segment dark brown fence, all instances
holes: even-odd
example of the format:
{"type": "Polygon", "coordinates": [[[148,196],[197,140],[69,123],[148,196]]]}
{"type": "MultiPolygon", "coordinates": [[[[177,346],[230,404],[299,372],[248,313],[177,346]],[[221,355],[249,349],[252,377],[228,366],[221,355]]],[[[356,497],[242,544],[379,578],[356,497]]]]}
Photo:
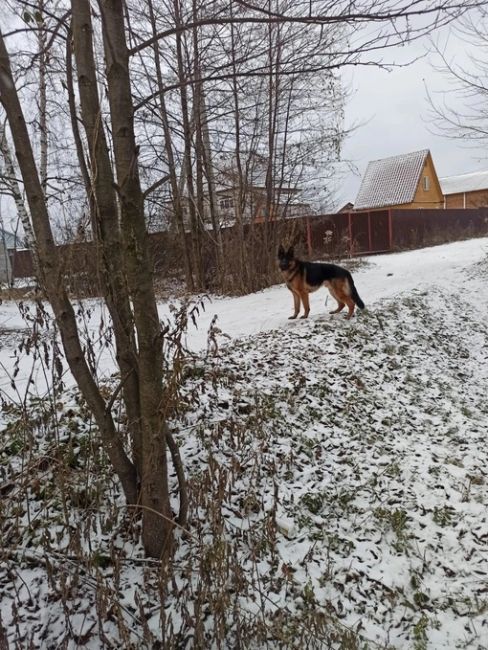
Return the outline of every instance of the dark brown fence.
{"type": "Polygon", "coordinates": [[[405,210],[401,209],[354,212],[308,217],[308,254],[315,257],[330,251],[347,249],[348,254],[352,255],[376,253],[417,248],[473,237],[488,236],[488,208],[472,209],[423,210],[417,209],[405,210]]]}
{"type": "Polygon", "coordinates": [[[463,239],[488,235],[488,208],[480,208],[476,209],[416,210],[392,210],[391,215],[393,239],[391,250],[397,250],[423,247],[463,239]]]}
{"type": "Polygon", "coordinates": [[[9,251],[10,258],[13,277],[16,278],[27,278],[33,276],[34,272],[31,250],[26,249],[14,250],[9,251]]]}
{"type": "MultiPolygon", "coordinates": [[[[294,218],[273,224],[274,231],[272,240],[298,244],[302,252],[313,258],[324,258],[384,252],[417,248],[473,237],[488,236],[488,208],[471,209],[423,210],[381,210],[366,212],[352,212],[294,218]]],[[[67,276],[71,277],[76,289],[80,291],[85,283],[93,286],[97,284],[99,276],[93,242],[62,245],[59,249],[65,266],[67,276]]],[[[182,251],[174,234],[163,232],[149,235],[150,248],[154,259],[156,273],[165,276],[181,272],[182,251]]],[[[11,260],[14,278],[23,278],[33,276],[33,268],[30,250],[11,251],[11,260]]],[[[257,258],[266,254],[259,245],[263,239],[264,223],[246,226],[245,237],[257,258]]],[[[237,235],[234,226],[222,230],[224,248],[228,256],[232,257],[237,235]]],[[[212,266],[213,262],[209,247],[208,266],[212,266]]]]}

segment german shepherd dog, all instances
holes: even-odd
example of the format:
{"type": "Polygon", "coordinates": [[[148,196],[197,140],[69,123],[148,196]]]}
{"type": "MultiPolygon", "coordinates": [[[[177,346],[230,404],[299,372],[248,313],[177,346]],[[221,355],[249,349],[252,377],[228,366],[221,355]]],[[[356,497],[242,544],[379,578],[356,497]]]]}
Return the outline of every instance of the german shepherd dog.
{"type": "Polygon", "coordinates": [[[352,276],[348,270],[337,265],[324,263],[306,262],[295,258],[293,246],[286,251],[281,244],[278,250],[278,262],[283,277],[294,298],[294,314],[288,318],[296,319],[300,310],[300,300],[303,305],[304,313],[300,318],[307,318],[310,312],[309,293],[316,291],[323,285],[327,287],[332,296],[338,301],[338,308],[329,313],[333,314],[338,313],[347,305],[348,309],[347,320],[352,317],[356,304],[361,310],[365,306],[356,289],[352,276]]]}

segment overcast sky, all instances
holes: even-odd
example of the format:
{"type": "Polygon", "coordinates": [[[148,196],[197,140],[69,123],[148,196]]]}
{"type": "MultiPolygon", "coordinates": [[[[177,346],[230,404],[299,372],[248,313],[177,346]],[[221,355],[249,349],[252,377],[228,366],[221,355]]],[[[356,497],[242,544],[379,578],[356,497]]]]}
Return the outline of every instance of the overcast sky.
{"type": "MultiPolygon", "coordinates": [[[[426,85],[431,94],[446,88],[446,78],[430,64],[439,60],[431,53],[407,67],[394,68],[390,71],[372,67],[358,67],[345,72],[343,78],[351,86],[352,94],[346,106],[346,125],[361,122],[366,122],[347,139],[343,151],[343,157],[354,163],[362,176],[369,161],[424,149],[430,149],[439,177],[488,169],[488,161],[481,150],[464,147],[461,141],[433,135],[433,126],[429,122],[430,105],[427,98],[426,85]]],[[[458,63],[466,59],[466,45],[450,30],[445,29],[437,38],[447,49],[448,56],[458,63]]],[[[360,183],[361,177],[347,172],[337,196],[338,207],[349,201],[354,201],[360,183]]],[[[389,53],[388,60],[403,61],[415,59],[427,51],[429,43],[425,41],[389,53]]],[[[450,94],[449,101],[460,101],[450,94]]]]}

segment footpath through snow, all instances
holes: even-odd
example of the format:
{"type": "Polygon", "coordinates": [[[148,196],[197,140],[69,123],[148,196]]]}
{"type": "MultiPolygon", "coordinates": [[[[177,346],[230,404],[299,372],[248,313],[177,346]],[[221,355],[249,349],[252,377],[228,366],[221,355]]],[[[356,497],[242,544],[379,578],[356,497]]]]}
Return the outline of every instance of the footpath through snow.
{"type": "MultiPolygon", "coordinates": [[[[465,292],[469,302],[479,302],[480,306],[488,304],[488,293],[485,289],[487,280],[469,276],[468,269],[488,255],[488,237],[400,253],[366,257],[364,266],[353,273],[355,284],[368,309],[377,310],[379,301],[416,290],[423,291],[436,287],[452,292],[465,292]]],[[[239,298],[217,299],[207,306],[207,312],[198,320],[198,331],[189,331],[187,344],[194,349],[204,349],[206,345],[206,333],[212,317],[217,314],[219,328],[234,339],[273,329],[296,326],[293,322],[288,322],[287,317],[293,313],[293,302],[290,291],[282,284],[260,292],[239,298]]],[[[311,310],[309,319],[330,319],[328,311],[335,308],[335,302],[329,295],[327,309],[324,304],[329,292],[325,289],[321,289],[310,296],[311,310]]],[[[161,306],[161,314],[167,314],[166,306],[161,306]]],[[[343,265],[347,267],[347,260],[343,265]]]]}
{"type": "MultiPolygon", "coordinates": [[[[477,277],[473,267],[488,254],[488,238],[480,238],[412,251],[364,258],[365,264],[354,273],[356,286],[368,309],[373,310],[381,309],[379,301],[416,290],[427,291],[433,287],[465,295],[467,302],[479,304],[480,312],[488,303],[485,280],[477,277]]],[[[290,293],[284,285],[279,285],[247,296],[232,298],[215,298],[205,303],[205,311],[201,312],[197,320],[197,328],[190,322],[186,342],[190,350],[199,351],[206,349],[209,328],[213,317],[217,315],[217,326],[227,337],[220,338],[222,343],[254,334],[279,328],[296,327],[297,323],[287,320],[292,311],[293,300],[290,293]]],[[[17,377],[17,390],[22,391],[22,376],[30,376],[32,369],[31,362],[22,355],[18,358],[12,358],[11,348],[18,342],[19,335],[27,326],[14,301],[5,301],[0,306],[0,366],[3,370],[4,377],[0,379],[0,390],[11,394],[10,379],[15,364],[19,365],[20,371],[17,377]]],[[[99,300],[84,301],[87,334],[94,340],[98,340],[101,321],[108,324],[108,315],[99,300]]],[[[310,296],[311,310],[309,319],[330,319],[328,311],[336,306],[326,289],[321,289],[310,296]]],[[[108,350],[100,350],[99,371],[111,373],[116,366],[108,350]]],[[[161,318],[172,319],[171,305],[165,302],[158,305],[161,318]]],[[[34,369],[35,382],[41,392],[45,384],[44,374],[34,369]]]]}

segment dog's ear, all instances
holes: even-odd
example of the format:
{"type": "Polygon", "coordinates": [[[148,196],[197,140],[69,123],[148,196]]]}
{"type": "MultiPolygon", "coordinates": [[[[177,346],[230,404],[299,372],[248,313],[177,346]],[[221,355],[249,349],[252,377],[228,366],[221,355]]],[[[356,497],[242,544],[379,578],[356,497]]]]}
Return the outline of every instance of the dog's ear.
{"type": "Polygon", "coordinates": [[[294,256],[294,247],[292,246],[288,249],[287,253],[287,257],[289,258],[293,258],[294,256]]]}
{"type": "Polygon", "coordinates": [[[285,253],[284,248],[281,244],[278,249],[278,257],[284,257],[285,253]]]}

